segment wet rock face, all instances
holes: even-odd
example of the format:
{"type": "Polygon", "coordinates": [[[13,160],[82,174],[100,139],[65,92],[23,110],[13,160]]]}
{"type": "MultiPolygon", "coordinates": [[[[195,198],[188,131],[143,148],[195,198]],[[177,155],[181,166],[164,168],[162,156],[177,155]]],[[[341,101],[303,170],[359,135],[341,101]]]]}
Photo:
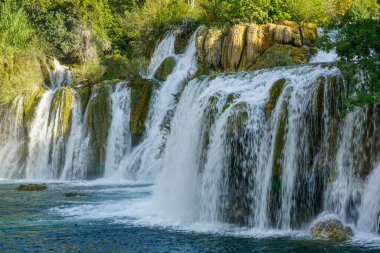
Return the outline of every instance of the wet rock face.
{"type": "Polygon", "coordinates": [[[154,76],[155,76],[156,79],[160,81],[165,81],[169,75],[170,75],[174,68],[175,64],[175,59],[172,57],[168,57],[168,58],[164,60],[157,70],[154,76]]]}
{"type": "Polygon", "coordinates": [[[353,237],[353,233],[351,228],[349,227],[344,227],[341,221],[337,218],[331,215],[325,215],[327,216],[323,216],[313,224],[310,231],[313,238],[325,239],[328,240],[336,242],[340,242],[348,240],[352,237],[353,237]]]}
{"type": "MultiPolygon", "coordinates": [[[[268,57],[265,53],[269,50],[271,50],[270,58],[279,58],[284,56],[284,51],[288,58],[285,62],[285,66],[297,64],[307,63],[309,51],[305,46],[313,46],[317,36],[316,24],[305,23],[299,24],[289,21],[284,21],[279,24],[269,24],[259,25],[255,24],[239,25],[235,25],[223,31],[219,29],[203,27],[198,31],[196,43],[198,62],[202,69],[209,73],[216,69],[222,71],[235,71],[250,70],[263,56],[268,57]]],[[[259,69],[277,66],[284,66],[283,62],[278,62],[275,64],[260,64],[253,69],[259,69]]]]}

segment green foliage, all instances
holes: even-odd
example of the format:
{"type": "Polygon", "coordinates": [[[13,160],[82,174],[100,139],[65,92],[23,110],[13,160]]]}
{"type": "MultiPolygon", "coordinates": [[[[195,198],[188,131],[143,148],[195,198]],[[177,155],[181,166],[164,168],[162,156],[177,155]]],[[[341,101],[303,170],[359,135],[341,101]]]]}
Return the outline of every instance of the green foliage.
{"type": "Polygon", "coordinates": [[[102,79],[104,74],[106,71],[106,67],[100,64],[100,60],[98,59],[92,59],[94,60],[90,60],[75,68],[74,69],[74,74],[75,82],[79,84],[84,83],[86,84],[93,85],[97,83],[102,79]]]}
{"type": "Polygon", "coordinates": [[[338,27],[339,30],[336,36],[326,35],[320,42],[320,46],[327,50],[335,48],[337,53],[340,58],[339,65],[349,84],[349,97],[347,103],[348,106],[361,105],[378,102],[380,98],[380,73],[379,69],[380,55],[380,41],[379,37],[380,31],[380,21],[375,19],[364,19],[351,23],[351,22],[338,27]]]}
{"type": "Polygon", "coordinates": [[[148,60],[144,57],[137,57],[129,59],[125,56],[118,54],[112,54],[114,55],[109,55],[104,58],[103,63],[106,67],[107,66],[105,74],[103,78],[104,80],[123,79],[132,80],[139,77],[141,72],[144,72],[148,65],[148,60]]]}
{"type": "Polygon", "coordinates": [[[260,23],[273,22],[284,19],[289,19],[290,17],[289,13],[281,6],[284,6],[285,2],[284,0],[212,0],[204,5],[207,12],[207,21],[222,24],[230,23],[251,22],[260,23]]]}
{"type": "Polygon", "coordinates": [[[30,43],[34,35],[34,31],[28,22],[27,17],[23,9],[14,7],[9,0],[7,0],[0,4],[0,56],[4,57],[6,55],[11,54],[17,49],[22,49],[27,47],[28,43],[30,43]]]}

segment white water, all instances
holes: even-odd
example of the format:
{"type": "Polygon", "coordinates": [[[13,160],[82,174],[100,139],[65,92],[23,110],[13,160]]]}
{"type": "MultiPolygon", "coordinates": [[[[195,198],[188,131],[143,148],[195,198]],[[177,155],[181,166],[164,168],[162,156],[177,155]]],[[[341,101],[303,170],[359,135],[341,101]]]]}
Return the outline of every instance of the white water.
{"type": "Polygon", "coordinates": [[[22,164],[23,148],[25,144],[23,131],[22,118],[23,103],[24,97],[19,97],[13,101],[10,109],[6,111],[4,115],[1,115],[2,119],[0,122],[0,159],[1,163],[0,172],[0,176],[6,178],[18,178],[22,176],[22,171],[20,168],[22,164]]]}
{"type": "Polygon", "coordinates": [[[73,75],[70,69],[70,68],[60,64],[58,60],[54,58],[53,61],[54,69],[49,69],[50,78],[51,82],[51,88],[55,88],[68,85],[72,83],[73,75]]]}
{"type": "MultiPolygon", "coordinates": [[[[144,214],[175,224],[208,224],[217,225],[229,223],[251,227],[262,230],[275,229],[286,230],[306,227],[320,212],[329,211],[361,231],[373,233],[379,231],[379,172],[376,139],[378,131],[372,127],[379,120],[375,116],[369,117],[370,109],[355,110],[340,121],[337,116],[341,103],[338,96],[346,90],[342,86],[337,94],[327,77],[339,76],[338,70],[325,68],[315,64],[288,68],[278,68],[245,73],[201,77],[188,83],[177,104],[174,95],[180,93],[187,79],[196,73],[195,33],[191,38],[185,52],[179,55],[174,55],[174,44],[175,36],[169,33],[157,46],[146,77],[153,78],[155,71],[167,57],[174,57],[176,64],[173,71],[163,83],[154,91],[144,138],[138,146],[132,148],[129,128],[130,92],[123,82],[111,89],[111,123],[106,144],[105,181],[110,182],[121,179],[153,181],[157,178],[152,199],[141,201],[144,214]],[[270,117],[265,117],[265,105],[274,82],[282,78],[286,78],[286,84],[270,117]],[[325,77],[322,82],[322,108],[319,107],[319,93],[320,77],[325,77]],[[274,165],[282,169],[280,175],[273,175],[274,165]],[[161,126],[168,121],[170,133],[161,126]],[[278,149],[279,140],[283,141],[283,148],[278,149]],[[369,169],[368,175],[362,172],[363,168],[369,169]],[[322,137],[316,134],[322,130],[322,137]]],[[[26,140],[22,130],[20,118],[16,117],[22,106],[22,98],[15,100],[13,110],[0,125],[9,138],[0,138],[1,177],[49,180],[85,180],[88,167],[87,161],[91,147],[78,97],[73,105],[70,132],[66,141],[62,140],[59,117],[60,107],[56,113],[52,113],[52,99],[56,90],[45,91],[38,106],[26,140]],[[24,176],[19,173],[20,151],[26,142],[28,147],[24,176]]],[[[329,62],[333,58],[317,56],[312,62],[329,62]]],[[[117,203],[107,207],[121,213],[126,211],[117,203]]],[[[130,211],[139,206],[134,203],[128,203],[130,211]]],[[[95,212],[108,216],[94,207],[95,212]]]]}
{"type": "Polygon", "coordinates": [[[150,107],[149,115],[146,124],[146,131],[144,140],[129,154],[124,157],[119,167],[118,175],[122,177],[132,178],[142,180],[153,180],[155,176],[161,171],[161,159],[157,157],[159,153],[159,149],[163,142],[165,134],[162,129],[162,125],[169,112],[174,109],[175,103],[175,99],[174,95],[179,93],[185,79],[195,74],[197,69],[196,65],[195,32],[190,39],[187,47],[184,53],[179,55],[174,55],[174,44],[175,36],[169,33],[162,42],[158,44],[154,54],[152,58],[148,73],[151,78],[154,74],[154,72],[165,59],[170,56],[175,57],[175,66],[171,74],[168,76],[166,81],[160,84],[160,88],[154,91],[150,107]]]}
{"type": "Polygon", "coordinates": [[[121,161],[123,157],[131,152],[131,139],[129,122],[130,112],[130,92],[128,88],[126,88],[126,83],[122,82],[116,85],[115,91],[111,92],[111,122],[108,135],[107,142],[105,165],[105,177],[115,179],[116,172],[121,161]]]}

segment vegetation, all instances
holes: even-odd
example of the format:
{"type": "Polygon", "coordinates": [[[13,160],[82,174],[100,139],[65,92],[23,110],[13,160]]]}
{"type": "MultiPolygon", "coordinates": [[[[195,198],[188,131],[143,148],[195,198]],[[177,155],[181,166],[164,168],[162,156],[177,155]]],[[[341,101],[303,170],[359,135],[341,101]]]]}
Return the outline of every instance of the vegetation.
{"type": "MultiPolygon", "coordinates": [[[[6,104],[19,95],[33,94],[41,89],[46,73],[40,59],[46,59],[46,56],[53,56],[63,63],[74,68],[75,84],[93,85],[103,80],[136,79],[144,68],[157,40],[169,29],[180,25],[186,32],[176,42],[176,51],[181,52],[189,35],[199,24],[205,23],[220,27],[237,23],[248,22],[260,23],[277,22],[289,19],[299,22],[314,22],[320,25],[339,25],[341,30],[334,46],[344,62],[348,63],[355,59],[356,65],[342,64],[342,68],[353,70],[365,69],[363,86],[353,89],[352,103],[358,104],[376,100],[380,89],[378,83],[379,77],[376,73],[378,54],[379,40],[376,36],[379,32],[378,20],[372,18],[378,13],[378,3],[374,0],[198,0],[194,1],[178,0],[17,0],[5,0],[0,3],[0,105],[6,104]]],[[[285,57],[286,64],[291,64],[291,58],[285,57]]],[[[306,28],[304,36],[308,36],[306,28]]]]}

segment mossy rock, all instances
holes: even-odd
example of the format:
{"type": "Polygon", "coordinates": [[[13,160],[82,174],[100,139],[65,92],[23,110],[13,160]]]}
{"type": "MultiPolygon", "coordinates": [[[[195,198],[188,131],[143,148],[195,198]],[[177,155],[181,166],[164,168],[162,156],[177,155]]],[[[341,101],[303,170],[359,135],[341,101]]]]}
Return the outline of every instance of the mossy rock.
{"type": "Polygon", "coordinates": [[[289,45],[284,45],[276,44],[264,52],[264,53],[250,69],[251,70],[259,69],[263,69],[281,66],[291,66],[301,64],[306,64],[309,60],[309,56],[308,49],[304,47],[296,47],[289,45]]]}
{"type": "Polygon", "coordinates": [[[75,100],[74,90],[70,87],[60,87],[55,93],[53,99],[53,109],[56,114],[57,114],[59,108],[59,115],[56,115],[59,117],[61,125],[61,131],[62,136],[66,136],[70,129],[71,124],[72,112],[72,108],[74,104],[75,100]]]}
{"type": "Polygon", "coordinates": [[[81,193],[75,192],[68,192],[70,193],[65,193],[64,196],[68,198],[81,197],[88,196],[88,194],[81,193]]]}
{"type": "Polygon", "coordinates": [[[20,191],[40,191],[47,190],[47,185],[45,184],[25,184],[21,185],[15,190],[20,191]]]}
{"type": "Polygon", "coordinates": [[[92,163],[88,172],[88,178],[95,178],[101,176],[103,173],[105,157],[105,149],[106,141],[111,120],[111,102],[109,92],[109,84],[100,84],[95,87],[93,91],[95,94],[89,102],[86,113],[86,125],[89,132],[91,136],[91,140],[93,147],[91,151],[91,156],[93,159],[92,163]]]}
{"type": "Polygon", "coordinates": [[[152,80],[143,79],[139,78],[129,82],[129,86],[131,89],[131,102],[130,123],[130,127],[132,139],[132,145],[134,146],[138,144],[141,140],[144,135],[145,131],[145,123],[148,116],[150,103],[153,91],[154,84],[152,80]]]}
{"type": "Polygon", "coordinates": [[[40,88],[41,89],[38,89],[34,92],[25,96],[23,102],[23,118],[26,125],[30,125],[34,117],[35,111],[38,104],[44,92],[44,89],[40,88]]]}
{"type": "Polygon", "coordinates": [[[226,134],[227,136],[231,136],[239,134],[243,132],[244,132],[247,123],[249,119],[248,106],[245,102],[241,102],[239,103],[232,106],[234,107],[230,110],[233,110],[233,114],[228,117],[227,128],[226,134]]]}
{"type": "Polygon", "coordinates": [[[174,45],[175,53],[176,54],[180,54],[184,53],[188,44],[188,42],[192,34],[192,30],[188,29],[180,32],[176,37],[174,45]]]}
{"type": "Polygon", "coordinates": [[[310,232],[313,238],[317,238],[327,240],[338,243],[346,241],[352,238],[353,236],[353,232],[351,228],[349,227],[344,227],[341,221],[337,218],[324,218],[326,219],[321,218],[321,220],[317,220],[313,225],[310,232]]]}
{"type": "Polygon", "coordinates": [[[154,77],[158,80],[161,81],[166,81],[167,77],[171,74],[174,68],[175,64],[175,60],[173,57],[169,57],[165,59],[155,73],[154,77]]]}
{"type": "Polygon", "coordinates": [[[286,82],[286,79],[284,78],[277,80],[273,85],[269,91],[269,99],[266,103],[264,109],[266,118],[269,119],[273,110],[274,109],[278,99],[280,96],[282,92],[286,82]]]}
{"type": "Polygon", "coordinates": [[[81,105],[81,110],[83,114],[86,110],[88,104],[91,97],[91,93],[92,91],[90,86],[84,86],[79,88],[78,93],[81,105]]]}
{"type": "Polygon", "coordinates": [[[301,27],[303,38],[303,43],[308,46],[314,46],[317,40],[317,25],[313,23],[303,23],[302,22],[301,27]]]}
{"type": "Polygon", "coordinates": [[[273,161],[272,170],[272,182],[270,194],[269,199],[270,197],[269,205],[272,225],[277,222],[277,212],[281,203],[281,182],[282,172],[283,168],[282,167],[283,151],[285,147],[286,139],[287,126],[288,116],[288,97],[281,105],[281,110],[280,115],[278,120],[277,129],[274,141],[273,161]]]}

